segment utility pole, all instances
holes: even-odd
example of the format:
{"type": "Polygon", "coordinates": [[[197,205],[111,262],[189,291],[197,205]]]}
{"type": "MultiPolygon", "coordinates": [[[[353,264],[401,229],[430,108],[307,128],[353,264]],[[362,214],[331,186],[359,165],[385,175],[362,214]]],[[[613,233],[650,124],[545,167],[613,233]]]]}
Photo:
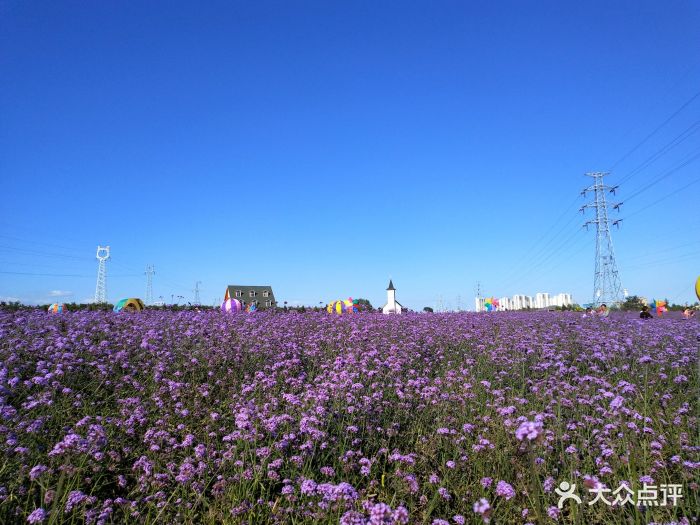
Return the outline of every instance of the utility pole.
{"type": "Polygon", "coordinates": [[[476,302],[476,312],[478,312],[482,311],[483,305],[481,301],[481,286],[480,282],[477,282],[474,290],[476,299],[475,304],[476,302]]]}
{"type": "Polygon", "coordinates": [[[200,290],[199,286],[201,283],[201,281],[197,281],[195,286],[194,293],[194,299],[193,304],[198,306],[201,304],[200,297],[200,290]]]}
{"type": "Polygon", "coordinates": [[[155,273],[154,266],[152,265],[148,265],[144,273],[146,275],[147,279],[146,289],[145,302],[146,305],[151,305],[153,302],[153,295],[152,280],[155,273]]]}
{"type": "Polygon", "coordinates": [[[610,230],[611,224],[619,228],[622,219],[610,221],[608,217],[609,205],[619,212],[622,202],[610,205],[606,201],[606,192],[614,195],[619,186],[609,186],[604,184],[604,177],[608,173],[594,172],[585,175],[593,178],[593,184],[582,191],[581,195],[585,197],[587,192],[594,192],[594,202],[586,203],[579,209],[584,214],[587,208],[595,209],[595,219],[587,221],[583,226],[587,229],[591,225],[595,225],[596,229],[595,269],[594,276],[593,305],[598,306],[604,303],[610,305],[622,302],[623,298],[623,290],[616,262],[610,230]]]}
{"type": "Polygon", "coordinates": [[[110,246],[103,247],[98,245],[96,255],[98,262],[98,269],[96,287],[95,295],[94,299],[95,303],[107,303],[106,280],[106,262],[110,257],[110,246]]]}

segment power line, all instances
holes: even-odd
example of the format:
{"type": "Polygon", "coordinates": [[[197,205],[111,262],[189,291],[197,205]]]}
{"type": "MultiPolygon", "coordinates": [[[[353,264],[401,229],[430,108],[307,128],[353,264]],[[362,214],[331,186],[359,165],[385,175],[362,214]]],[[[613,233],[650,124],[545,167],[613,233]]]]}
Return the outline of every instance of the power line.
{"type": "Polygon", "coordinates": [[[86,261],[91,260],[87,257],[81,257],[63,254],[47,252],[36,250],[22,248],[18,248],[10,246],[0,245],[0,250],[7,250],[34,256],[44,257],[59,258],[63,258],[75,260],[86,261]]]}
{"type": "Polygon", "coordinates": [[[691,186],[700,182],[700,177],[693,180],[687,184],[676,190],[658,199],[638,210],[632,213],[625,216],[624,219],[619,220],[624,220],[643,212],[661,202],[677,194],[691,186]]]}
{"type": "MultiPolygon", "coordinates": [[[[23,272],[6,271],[2,270],[0,274],[16,275],[33,276],[58,277],[64,277],[87,278],[94,278],[94,275],[80,274],[67,274],[45,273],[23,272]]],[[[133,274],[123,274],[121,275],[111,275],[109,279],[129,277],[135,277],[139,275],[133,274]]]]}
{"type": "MultiPolygon", "coordinates": [[[[548,264],[556,255],[561,257],[564,252],[575,246],[571,242],[581,237],[582,233],[582,229],[575,229],[544,257],[537,261],[537,264],[529,265],[525,271],[519,275],[518,280],[521,281],[529,277],[539,276],[543,273],[545,268],[549,268],[544,265],[548,264]]],[[[579,253],[585,246],[585,245],[576,252],[579,253]]],[[[570,257],[576,254],[571,254],[570,257]]],[[[512,283],[508,283],[510,286],[512,283]]]]}
{"type": "Polygon", "coordinates": [[[632,199],[670,176],[684,167],[690,164],[700,158],[700,151],[699,151],[683,161],[678,165],[674,167],[645,186],[633,193],[625,199],[625,202],[628,202],[632,199]]]}
{"type": "Polygon", "coordinates": [[[0,271],[1,274],[32,276],[62,277],[90,278],[94,278],[94,275],[66,274],[41,273],[20,272],[5,271],[0,271]]]}
{"type": "Polygon", "coordinates": [[[669,257],[631,266],[625,266],[625,270],[640,269],[657,266],[663,264],[667,264],[676,262],[685,261],[689,258],[692,260],[700,255],[700,251],[696,251],[683,254],[677,256],[669,257]]]}
{"type": "MultiPolygon", "coordinates": [[[[521,280],[529,274],[530,270],[522,270],[522,268],[526,268],[536,263],[541,265],[541,257],[545,255],[549,246],[558,241],[560,237],[568,231],[570,232],[569,236],[565,238],[564,244],[579,232],[576,228],[571,235],[572,230],[567,228],[576,220],[576,215],[572,215],[570,219],[557,232],[554,236],[530,257],[524,257],[520,262],[516,270],[509,275],[501,284],[505,289],[514,283],[521,280]]],[[[555,249],[551,250],[546,258],[549,259],[553,253],[555,255],[562,245],[561,244],[555,249]]],[[[570,207],[565,213],[570,211],[570,207]]]]}
{"type": "MultiPolygon", "coordinates": [[[[699,241],[695,241],[659,250],[657,249],[651,252],[631,257],[627,257],[625,260],[626,262],[642,260],[655,257],[675,251],[681,248],[686,248],[693,245],[700,243],[700,239],[699,241]]],[[[683,256],[682,254],[677,257],[683,256]]]]}
{"type": "Polygon", "coordinates": [[[697,98],[700,96],[700,91],[698,91],[686,101],[666,119],[662,123],[655,127],[653,131],[647,135],[631,149],[620,158],[610,167],[608,171],[611,171],[636,151],[669,122],[679,114],[697,98]]]}
{"type": "Polygon", "coordinates": [[[30,240],[18,237],[5,234],[0,234],[0,237],[11,240],[13,240],[28,244],[37,244],[53,248],[57,248],[62,250],[66,250],[73,253],[79,253],[83,250],[76,251],[74,247],[68,247],[52,243],[48,243],[41,241],[34,240],[30,240]]]}
{"type": "Polygon", "coordinates": [[[647,167],[674,148],[684,142],[688,138],[700,130],[700,120],[698,120],[671,141],[658,150],[639,165],[624,176],[617,184],[622,184],[647,167]]]}

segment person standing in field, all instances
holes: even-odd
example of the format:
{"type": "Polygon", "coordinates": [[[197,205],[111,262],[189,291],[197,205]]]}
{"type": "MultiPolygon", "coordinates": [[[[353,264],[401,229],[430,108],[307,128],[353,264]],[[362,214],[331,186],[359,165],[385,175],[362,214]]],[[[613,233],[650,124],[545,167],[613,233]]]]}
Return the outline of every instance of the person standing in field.
{"type": "Polygon", "coordinates": [[[640,319],[649,319],[653,318],[653,317],[649,311],[649,307],[646,305],[644,305],[639,315],[640,319]]]}

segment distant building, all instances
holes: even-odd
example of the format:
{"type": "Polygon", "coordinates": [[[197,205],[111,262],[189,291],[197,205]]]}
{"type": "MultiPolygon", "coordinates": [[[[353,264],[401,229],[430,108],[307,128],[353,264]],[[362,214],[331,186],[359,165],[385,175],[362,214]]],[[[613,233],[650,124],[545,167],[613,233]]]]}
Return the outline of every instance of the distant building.
{"type": "Polygon", "coordinates": [[[572,295],[568,293],[560,293],[550,298],[549,306],[553,306],[560,307],[569,306],[573,305],[572,295]]]}
{"type": "MultiPolygon", "coordinates": [[[[534,297],[521,294],[517,294],[511,297],[500,297],[497,310],[502,311],[533,309],[543,309],[553,307],[573,306],[573,301],[571,293],[561,293],[554,295],[544,292],[539,292],[534,297]]],[[[476,297],[475,301],[476,312],[486,311],[485,298],[476,297]]]]}
{"type": "Polygon", "coordinates": [[[507,297],[503,297],[499,299],[499,305],[498,309],[504,311],[514,310],[513,309],[512,302],[511,298],[507,297]]]}
{"type": "Polygon", "coordinates": [[[244,307],[253,303],[260,308],[269,308],[277,306],[271,286],[230,285],[226,289],[224,301],[230,298],[239,299],[244,307]]]}
{"type": "Polygon", "coordinates": [[[521,310],[525,309],[532,308],[532,297],[520,294],[518,295],[514,295],[511,302],[511,310],[521,310]]]}
{"type": "Polygon", "coordinates": [[[550,306],[549,302],[550,300],[549,293],[537,293],[535,296],[535,308],[539,309],[546,308],[550,306]]]}
{"type": "Polygon", "coordinates": [[[403,308],[401,304],[396,301],[395,294],[396,290],[391,279],[389,285],[387,289],[387,302],[382,308],[382,312],[385,314],[401,314],[403,308]]]}

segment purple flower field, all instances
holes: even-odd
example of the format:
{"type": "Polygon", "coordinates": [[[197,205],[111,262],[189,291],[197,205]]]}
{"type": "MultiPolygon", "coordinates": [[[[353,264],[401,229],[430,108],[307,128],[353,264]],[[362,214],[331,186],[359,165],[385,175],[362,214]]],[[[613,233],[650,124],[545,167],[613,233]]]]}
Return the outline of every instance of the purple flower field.
{"type": "Polygon", "coordinates": [[[439,524],[488,523],[697,523],[700,468],[698,351],[700,324],[670,319],[641,320],[620,314],[597,320],[574,313],[435,314],[330,316],[316,313],[264,313],[230,316],[216,312],[72,313],[51,316],[39,311],[0,312],[0,523],[331,523],[354,524],[426,523],[439,524]],[[636,501],[639,488],[681,484],[682,498],[645,504],[636,501]],[[633,501],[591,504],[590,490],[611,489],[603,496],[612,501],[621,484],[634,493],[633,501]],[[557,490],[563,480],[575,485],[582,504],[568,499],[559,510],[557,490]]]}

